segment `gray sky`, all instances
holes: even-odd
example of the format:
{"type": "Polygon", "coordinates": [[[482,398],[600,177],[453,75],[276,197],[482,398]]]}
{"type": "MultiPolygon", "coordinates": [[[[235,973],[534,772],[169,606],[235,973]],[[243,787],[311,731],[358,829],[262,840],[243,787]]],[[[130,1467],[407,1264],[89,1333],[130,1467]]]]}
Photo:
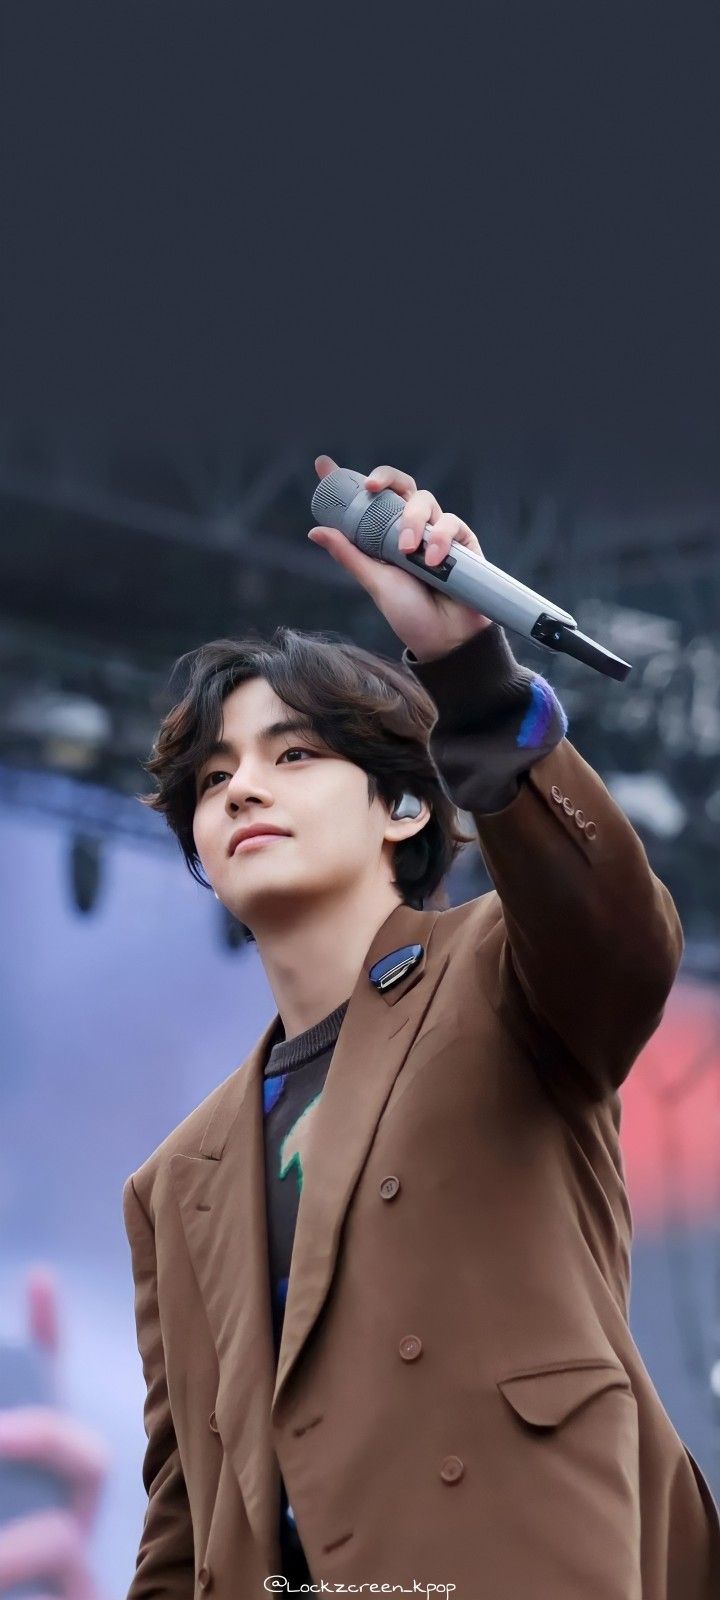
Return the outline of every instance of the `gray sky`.
{"type": "Polygon", "coordinates": [[[363,13],[342,38],[337,14],[297,8],[252,15],[230,3],[128,0],[123,4],[6,0],[0,24],[0,147],[5,152],[0,191],[6,229],[1,340],[0,453],[32,462],[48,437],[79,462],[106,448],[176,455],[302,440],[314,454],[359,433],[406,460],[411,442],[464,438],[498,477],[525,468],[634,492],[645,482],[696,492],[718,489],[720,228],[718,218],[720,8],[708,0],[667,8],[554,0],[442,8],[424,33],[414,11],[363,13]]]}

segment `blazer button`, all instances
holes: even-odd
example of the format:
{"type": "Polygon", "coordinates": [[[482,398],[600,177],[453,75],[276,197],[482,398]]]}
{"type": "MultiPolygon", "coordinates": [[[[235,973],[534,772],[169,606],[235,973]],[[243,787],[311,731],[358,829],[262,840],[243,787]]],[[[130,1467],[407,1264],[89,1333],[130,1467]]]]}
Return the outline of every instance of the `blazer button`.
{"type": "Polygon", "coordinates": [[[398,1192],[401,1186],[400,1181],[396,1176],[391,1175],[384,1178],[380,1185],[380,1193],[383,1199],[388,1200],[392,1199],[398,1192]]]}
{"type": "Polygon", "coordinates": [[[575,808],[569,797],[565,796],[562,801],[563,807],[568,816],[573,816],[575,813],[575,808]]]}
{"type": "Polygon", "coordinates": [[[213,1410],[210,1416],[209,1421],[209,1426],[213,1431],[218,1432],[218,1427],[216,1419],[216,1414],[214,1410],[213,1410]]]}
{"type": "Polygon", "coordinates": [[[422,1341],[418,1336],[408,1335],[401,1340],[399,1347],[399,1352],[402,1358],[407,1361],[411,1361],[417,1359],[422,1351],[422,1341]]]}
{"type": "Polygon", "coordinates": [[[210,1569],[203,1565],[198,1572],[198,1582],[200,1589],[207,1590],[211,1587],[212,1581],[212,1575],[210,1569]]]}
{"type": "Polygon", "coordinates": [[[460,1458],[454,1455],[450,1455],[444,1460],[440,1470],[440,1475],[443,1480],[448,1483],[452,1483],[458,1481],[464,1474],[464,1464],[460,1458]]]}
{"type": "Polygon", "coordinates": [[[552,785],[551,792],[553,799],[558,803],[562,803],[563,799],[562,793],[556,785],[552,785]]]}

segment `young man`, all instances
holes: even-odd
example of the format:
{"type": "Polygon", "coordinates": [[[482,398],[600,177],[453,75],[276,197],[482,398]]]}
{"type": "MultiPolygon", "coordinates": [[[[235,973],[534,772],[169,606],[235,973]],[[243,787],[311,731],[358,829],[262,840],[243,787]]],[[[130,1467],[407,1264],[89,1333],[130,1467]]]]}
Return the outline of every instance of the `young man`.
{"type": "MultiPolygon", "coordinates": [[[[138,1343],[147,1385],[144,1480],[149,1500],[129,1600],[177,1600],[210,1590],[215,1600],[247,1600],[308,1582],[454,1594],[458,1600],[708,1600],[720,1587],[720,1520],[708,1487],[663,1409],[627,1327],[631,1225],[620,1153],[618,1088],[660,1021],[683,951],[680,919],[632,827],[597,775],[566,738],[567,720],[547,681],[515,661],[502,628],[399,570],[370,560],[332,529],[315,529],[315,538],[364,585],[406,648],[401,663],[283,629],[269,643],[219,640],[195,653],[189,691],[163,721],[149,766],[160,786],[148,802],[167,816],[187,860],[254,936],[278,1009],[249,1056],[128,1179],[122,1196],[135,1276],[138,1343]],[[461,843],[454,807],[471,811],[494,890],[461,906],[426,909],[461,843]],[[255,843],[237,841],[251,826],[279,830],[255,843]]],[[[403,494],[411,548],[432,521],[431,566],[456,539],[482,555],[474,533],[403,472],[382,466],[367,481],[403,494]]]]}

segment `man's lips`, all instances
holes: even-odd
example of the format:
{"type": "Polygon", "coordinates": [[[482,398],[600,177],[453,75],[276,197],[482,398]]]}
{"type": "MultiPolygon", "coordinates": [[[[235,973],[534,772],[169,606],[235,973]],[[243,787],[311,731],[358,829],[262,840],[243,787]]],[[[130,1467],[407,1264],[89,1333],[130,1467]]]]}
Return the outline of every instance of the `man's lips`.
{"type": "Polygon", "coordinates": [[[253,846],[259,846],[272,840],[290,837],[288,835],[278,831],[268,830],[252,834],[243,838],[240,838],[231,850],[231,856],[240,851],[248,850],[253,846]]]}
{"type": "Polygon", "coordinates": [[[269,833],[264,834],[254,835],[246,839],[239,841],[233,852],[234,855],[240,852],[249,850],[254,846],[259,846],[286,836],[269,833]]]}

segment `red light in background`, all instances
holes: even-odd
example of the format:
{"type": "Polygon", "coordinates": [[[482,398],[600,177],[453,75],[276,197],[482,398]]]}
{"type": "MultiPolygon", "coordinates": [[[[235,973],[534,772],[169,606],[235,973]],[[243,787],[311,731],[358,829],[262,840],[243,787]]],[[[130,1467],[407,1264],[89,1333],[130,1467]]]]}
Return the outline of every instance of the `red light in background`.
{"type": "Polygon", "coordinates": [[[720,988],[694,980],[677,980],[657,1031],[641,1053],[620,1093],[622,1108],[621,1141],[628,1191],[636,1228],[663,1228],[676,1214],[691,1225],[716,1219],[720,1202],[720,988]]]}

